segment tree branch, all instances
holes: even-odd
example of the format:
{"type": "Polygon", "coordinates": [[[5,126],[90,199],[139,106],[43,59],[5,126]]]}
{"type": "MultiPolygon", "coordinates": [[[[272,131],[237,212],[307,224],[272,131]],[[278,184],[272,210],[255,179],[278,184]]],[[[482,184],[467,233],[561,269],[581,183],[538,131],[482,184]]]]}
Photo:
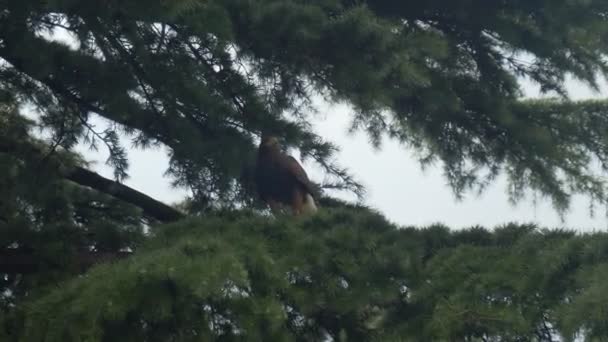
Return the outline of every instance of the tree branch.
{"type": "Polygon", "coordinates": [[[106,178],[96,173],[81,167],[75,167],[72,171],[66,174],[66,178],[80,185],[86,186],[103,193],[105,193],[121,200],[134,205],[142,209],[145,215],[162,222],[170,222],[178,220],[186,216],[182,212],[159,201],[147,195],[118,182],[106,178]]]}
{"type": "MultiPolygon", "coordinates": [[[[79,166],[74,166],[63,172],[63,177],[71,181],[80,185],[89,187],[97,191],[107,194],[125,202],[129,203],[142,209],[145,216],[155,219],[162,222],[170,222],[178,220],[186,216],[184,213],[157,200],[147,195],[118,182],[106,178],[96,173],[79,166]]],[[[39,156],[43,154],[41,150],[33,144],[24,141],[14,142],[4,137],[0,137],[0,152],[5,153],[13,154],[17,151],[27,151],[30,155],[39,156]]]]}

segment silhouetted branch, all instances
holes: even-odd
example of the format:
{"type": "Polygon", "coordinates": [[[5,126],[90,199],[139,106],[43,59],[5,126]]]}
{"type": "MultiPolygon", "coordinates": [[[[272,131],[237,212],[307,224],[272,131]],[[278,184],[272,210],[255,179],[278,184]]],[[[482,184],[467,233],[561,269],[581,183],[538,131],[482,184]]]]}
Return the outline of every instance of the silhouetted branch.
{"type": "Polygon", "coordinates": [[[96,190],[110,195],[140,208],[143,210],[145,215],[162,222],[170,222],[178,220],[185,216],[182,212],[159,201],[147,195],[118,182],[106,178],[96,173],[80,167],[76,167],[66,175],[66,178],[80,185],[87,186],[96,190]]]}
{"type": "MultiPolygon", "coordinates": [[[[65,178],[80,185],[89,187],[97,191],[101,192],[138,207],[142,209],[145,216],[163,222],[170,222],[178,220],[185,216],[182,212],[155,199],[147,195],[118,182],[106,178],[96,173],[79,166],[74,166],[65,171],[63,175],[65,178]]],[[[0,136],[0,152],[9,153],[26,150],[28,154],[43,156],[42,150],[33,144],[22,141],[17,143],[0,136]]]]}

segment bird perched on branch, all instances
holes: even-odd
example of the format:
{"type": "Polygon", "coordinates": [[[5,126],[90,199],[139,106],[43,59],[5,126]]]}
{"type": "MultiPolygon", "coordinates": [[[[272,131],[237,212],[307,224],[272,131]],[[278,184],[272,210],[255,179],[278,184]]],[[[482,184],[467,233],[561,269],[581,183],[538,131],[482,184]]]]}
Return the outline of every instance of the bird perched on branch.
{"type": "Polygon", "coordinates": [[[295,158],[284,153],[276,137],[263,135],[259,146],[257,162],[255,173],[256,183],[258,192],[262,200],[269,205],[273,212],[277,212],[283,204],[290,207],[295,216],[302,214],[315,212],[317,209],[313,195],[315,190],[305,171],[295,158]]]}

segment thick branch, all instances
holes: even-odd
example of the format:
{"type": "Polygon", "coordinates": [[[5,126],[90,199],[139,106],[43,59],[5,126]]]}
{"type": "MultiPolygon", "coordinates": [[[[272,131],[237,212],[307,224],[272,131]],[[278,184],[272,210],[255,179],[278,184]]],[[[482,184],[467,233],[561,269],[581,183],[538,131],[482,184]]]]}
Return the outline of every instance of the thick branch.
{"type": "MultiPolygon", "coordinates": [[[[67,179],[80,185],[89,187],[97,191],[107,194],[125,202],[129,203],[142,209],[145,216],[155,219],[162,222],[169,222],[178,220],[185,216],[182,212],[138,191],[118,182],[106,178],[96,173],[79,166],[69,168],[63,175],[67,179]]],[[[0,136],[0,152],[7,153],[12,153],[25,150],[32,155],[43,156],[44,154],[38,147],[32,144],[22,141],[18,143],[0,136]]]]}
{"type": "Polygon", "coordinates": [[[142,209],[145,215],[163,222],[169,222],[178,220],[184,217],[183,213],[143,193],[115,181],[106,178],[96,173],[80,167],[76,167],[66,175],[66,178],[78,184],[92,188],[134,205],[142,209]]]}

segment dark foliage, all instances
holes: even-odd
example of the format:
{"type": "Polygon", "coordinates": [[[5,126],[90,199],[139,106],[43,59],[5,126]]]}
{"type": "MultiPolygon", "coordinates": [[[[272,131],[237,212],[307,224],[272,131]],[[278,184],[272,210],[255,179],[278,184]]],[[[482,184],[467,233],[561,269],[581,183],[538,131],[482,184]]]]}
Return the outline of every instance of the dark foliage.
{"type": "Polygon", "coordinates": [[[164,144],[170,148],[171,163],[168,171],[179,185],[191,188],[200,208],[252,203],[249,171],[258,137],[263,129],[281,136],[288,144],[319,163],[335,180],[324,185],[362,192],[360,187],[347,172],[331,162],[336,148],[310,130],[310,100],[319,94],[331,101],[347,101],[354,106],[353,126],[368,132],[377,145],[383,136],[391,137],[420,152],[422,162],[442,161],[449,183],[458,195],[472,187],[483,187],[501,171],[508,173],[514,200],[528,187],[552,198],[558,210],[566,209],[572,193],[584,193],[603,203],[606,197],[603,181],[587,167],[597,159],[606,170],[606,102],[570,103],[565,98],[543,102],[521,102],[518,77],[530,78],[548,92],[563,96],[565,76],[570,75],[594,87],[606,70],[606,3],[600,0],[580,1],[382,1],[194,1],[76,1],[2,0],[0,6],[0,88],[36,110],[43,127],[52,132],[60,145],[67,147],[86,139],[106,143],[118,180],[128,175],[124,147],[119,145],[117,132],[129,134],[137,146],[164,144]],[[88,121],[94,112],[116,125],[107,131],[95,131],[88,121]],[[71,43],[57,39],[55,33],[70,37],[71,43]]]}
{"type": "Polygon", "coordinates": [[[509,224],[490,231],[477,227],[454,232],[442,226],[397,229],[380,215],[363,208],[353,209],[335,208],[298,221],[290,217],[270,219],[248,212],[225,212],[155,228],[150,239],[130,259],[94,268],[83,277],[67,282],[22,306],[4,319],[6,341],[20,338],[27,341],[170,341],[231,340],[262,341],[374,340],[543,341],[571,340],[575,337],[604,338],[608,332],[608,322],[604,313],[608,300],[605,284],[608,279],[608,237],[605,233],[581,234],[509,224]]]}
{"type": "Polygon", "coordinates": [[[323,167],[329,179],[319,187],[364,193],[361,185],[333,160],[337,148],[312,130],[314,97],[352,104],[352,129],[364,130],[376,146],[388,137],[419,153],[421,164],[440,162],[455,194],[483,188],[501,172],[508,176],[513,201],[530,189],[552,199],[557,210],[566,210],[572,194],[583,194],[604,205],[608,200],[602,173],[608,169],[608,101],[571,102],[565,97],[564,82],[568,76],[594,87],[607,72],[608,2],[600,0],[521,0],[505,1],[459,0],[396,1],[196,0],[152,1],[0,0],[0,340],[55,341],[324,340],[415,340],[546,341],[579,337],[603,339],[608,335],[607,240],[605,233],[580,235],[511,224],[492,231],[476,228],[455,232],[440,226],[400,229],[366,208],[322,197],[320,213],[303,219],[262,217],[252,182],[252,165],[260,133],[268,132],[323,167]],[[162,144],[170,152],[169,177],[193,194],[179,206],[194,217],[167,225],[156,225],[183,217],[184,213],[119,183],[128,176],[129,161],[120,136],[129,137],[138,149],[162,144]],[[73,149],[79,143],[108,150],[115,181],[93,174],[73,149]],[[519,82],[526,77],[555,99],[523,100],[519,82]],[[96,116],[109,125],[99,130],[93,123],[96,116]]]}

